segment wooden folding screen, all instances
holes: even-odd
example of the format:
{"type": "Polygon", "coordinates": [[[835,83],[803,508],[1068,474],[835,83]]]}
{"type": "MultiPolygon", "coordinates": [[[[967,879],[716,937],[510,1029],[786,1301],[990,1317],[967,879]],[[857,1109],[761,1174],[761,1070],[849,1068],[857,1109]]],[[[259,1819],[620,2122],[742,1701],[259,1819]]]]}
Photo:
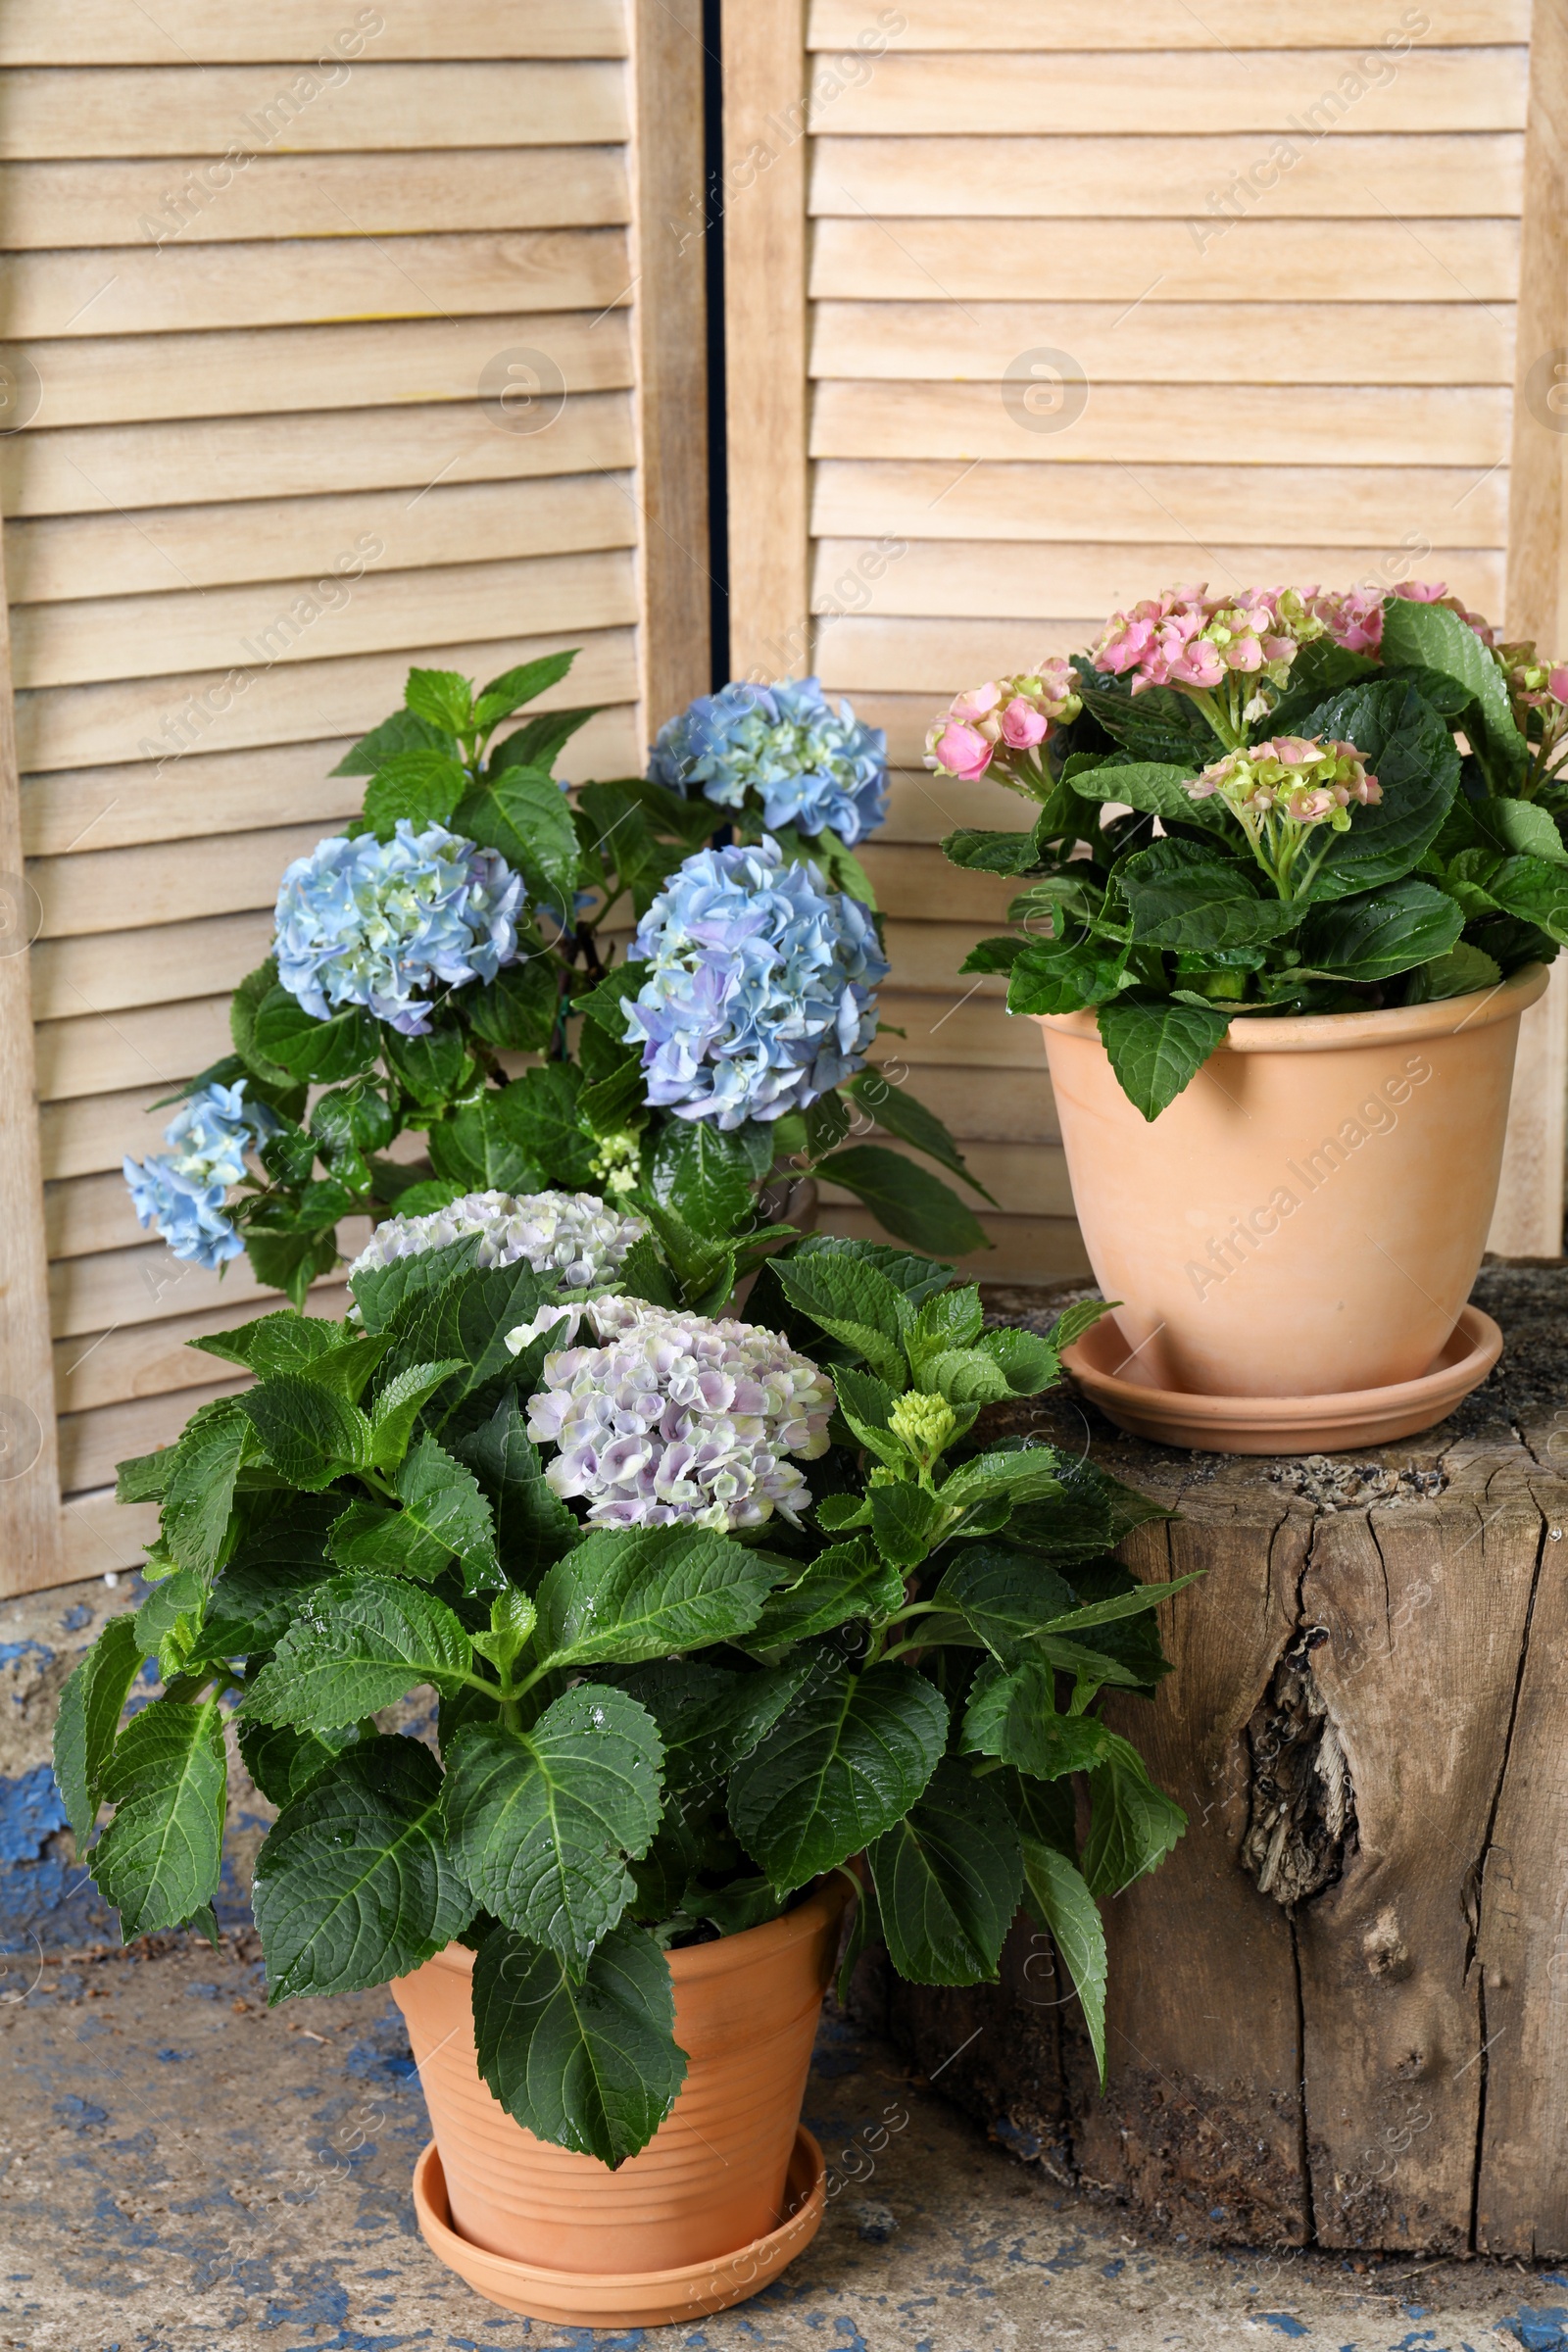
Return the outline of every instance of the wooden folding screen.
{"type": "MultiPolygon", "coordinates": [[[[1000,982],[956,978],[966,944],[1000,921],[1008,886],[945,867],[935,844],[956,823],[1017,823],[1011,796],[921,773],[924,728],[956,689],[1082,646],[1116,604],[1173,583],[1443,579],[1474,606],[1564,649],[1561,381],[1566,351],[1561,147],[1546,111],[1562,99],[1564,0],[1541,0],[1518,404],[1513,399],[1530,29],[1529,0],[1439,0],[1149,10],[1122,0],[771,0],[725,13],[730,532],[735,668],[759,676],[808,665],[887,726],[899,767],[890,825],[867,860],[892,919],[890,1015],[908,1035],[884,1044],[953,1125],[1003,1206],[986,1271],[1038,1278],[1083,1265],[1036,1031],[1003,1016],[1000,982]],[[1511,431],[1515,562],[1508,574],[1511,431]]],[[[1555,1254],[1561,1230],[1565,999],[1559,986],[1528,1036],[1497,1246],[1555,1254]]],[[[833,1221],[858,1230],[860,1211],[836,1204],[833,1221]]]]}
{"type": "Polygon", "coordinates": [[[350,740],[394,706],[413,661],[488,676],[536,652],[578,644],[577,668],[554,700],[607,706],[571,749],[577,775],[640,768],[650,724],[709,683],[705,385],[700,18],[697,0],[10,0],[0,16],[0,497],[10,596],[17,743],[0,805],[0,1592],[136,1559],[144,1513],[114,1512],[104,1490],[116,1458],[172,1438],[218,1368],[180,1343],[237,1318],[261,1297],[241,1259],[219,1281],[140,1237],[117,1168],[161,1140],[146,1106],[226,1049],[226,993],[267,952],[279,871],[356,805],[360,788],[328,774],[350,740]]]}

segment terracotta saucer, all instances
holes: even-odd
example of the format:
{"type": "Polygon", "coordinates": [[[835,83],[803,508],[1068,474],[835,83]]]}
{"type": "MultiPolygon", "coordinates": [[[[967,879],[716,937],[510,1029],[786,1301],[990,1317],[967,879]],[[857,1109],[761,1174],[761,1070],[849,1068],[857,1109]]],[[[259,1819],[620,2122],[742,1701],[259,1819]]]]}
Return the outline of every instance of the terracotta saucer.
{"type": "Polygon", "coordinates": [[[460,2236],[451,2227],[444,2175],[434,2141],[424,2146],[414,2171],[414,2198],[420,2231],[432,2252],[489,2300],[512,2311],[552,2324],[595,2328],[654,2327],[700,2320],[754,2296],[812,2240],[825,2209],[825,2163],[812,2132],[800,2125],[786,2179],[787,2219],[774,2230],[732,2253],[677,2269],[636,2274],[577,2274],[549,2269],[488,2251],[460,2236]]]}
{"type": "Polygon", "coordinates": [[[1467,1305],[1432,1368],[1419,1379],[1356,1392],[1301,1396],[1225,1396],[1155,1388],[1110,1368],[1127,1362],[1127,1344],[1110,1315],[1063,1350],[1062,1360],[1080,1389],[1119,1427],[1136,1436],[1171,1446],[1240,1454],[1279,1455],[1352,1450],[1382,1445],[1434,1427],[1484,1380],[1500,1355],[1503,1338],[1495,1321],[1473,1305],[1467,1305]]]}

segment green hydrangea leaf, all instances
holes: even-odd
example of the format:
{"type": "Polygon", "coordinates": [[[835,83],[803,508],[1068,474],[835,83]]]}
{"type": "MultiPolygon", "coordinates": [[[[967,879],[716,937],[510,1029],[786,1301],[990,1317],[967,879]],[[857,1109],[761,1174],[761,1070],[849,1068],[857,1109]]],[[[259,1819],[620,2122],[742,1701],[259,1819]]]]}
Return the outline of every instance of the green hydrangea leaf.
{"type": "Polygon", "coordinates": [[[306,1593],[271,1661],[264,1666],[247,1692],[242,1711],[248,1719],[329,1732],[394,1703],[421,1683],[455,1686],[472,1669],[471,1642],[453,1611],[418,1587],[376,1572],[356,1571],[335,1578],[306,1593]]]}
{"type": "Polygon", "coordinates": [[[520,1936],[554,1952],[579,1984],[594,1948],[618,1922],[635,1890],[626,1863],[646,1855],[660,1823],[662,1745],[653,1718],[627,1692],[587,1683],[565,1691],[525,1732],[476,1724],[459,1734],[449,1755],[443,1811],[453,1854],[478,1904],[520,1936]]]}
{"type": "Polygon", "coordinates": [[[479,1946],[474,1969],[473,2007],[479,2072],[492,2093],[512,2117],[542,2140],[596,2158],[613,2170],[644,2148],[668,2114],[685,2079],[686,2057],[673,2038],[673,1990],[666,1958],[649,1933],[619,1928],[596,1947],[581,1984],[573,1982],[555,1953],[533,1946],[500,1926],[479,1946]]]}
{"type": "Polygon", "coordinates": [[[1000,1952],[1023,1892],[1023,1864],[1019,1837],[1003,1797],[987,1780],[978,1780],[956,1757],[945,1757],[907,1816],[868,1846],[867,1859],[874,1883],[883,1936],[895,1969],[907,1983],[958,1985],[997,1981],[1000,1952]]]}
{"type": "Polygon", "coordinates": [[[735,1833],[779,1892],[787,1892],[844,1862],[903,1818],[928,1784],[946,1745],[949,1707],[939,1691],[919,1673],[896,1664],[817,1678],[795,1699],[754,1753],[737,1764],[729,1783],[728,1811],[735,1833]]]}
{"type": "Polygon", "coordinates": [[[473,1916],[473,1900],[447,1851],[441,1824],[441,1773],[435,1759],[419,1741],[400,1737],[374,1737],[350,1746],[285,1807],[259,1853],[252,1900],[268,1972],[269,2000],[371,1988],[417,1967],[461,1934],[473,1916]]]}

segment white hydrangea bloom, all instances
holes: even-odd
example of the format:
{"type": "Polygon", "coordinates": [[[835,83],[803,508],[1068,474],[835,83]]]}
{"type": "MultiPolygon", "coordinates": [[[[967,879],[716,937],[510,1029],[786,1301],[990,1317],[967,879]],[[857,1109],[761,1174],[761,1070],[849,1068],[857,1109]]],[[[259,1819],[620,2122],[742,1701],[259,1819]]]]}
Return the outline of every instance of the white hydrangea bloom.
{"type": "Polygon", "coordinates": [[[389,1218],[377,1226],[369,1244],[351,1266],[349,1276],[441,1248],[474,1233],[481,1237],[476,1262],[487,1269],[522,1260],[565,1289],[579,1289],[609,1281],[618,1273],[631,1247],[647,1230],[645,1219],[616,1211],[593,1194],[547,1191],[521,1198],[492,1191],[466,1195],[444,1208],[425,1215],[389,1218]]]}
{"type": "Polygon", "coordinates": [[[723,1529],[760,1524],[777,1509],[793,1522],[812,1498],[790,1454],[811,1460],[826,1451],[834,1393],[826,1375],[774,1332],[739,1321],[682,1314],[614,1295],[592,1300],[581,1312],[603,1345],[567,1348],[544,1358],[544,1389],[529,1399],[528,1436],[558,1448],[545,1473],[559,1496],[587,1498],[589,1524],[619,1527],[680,1523],[723,1529]]]}

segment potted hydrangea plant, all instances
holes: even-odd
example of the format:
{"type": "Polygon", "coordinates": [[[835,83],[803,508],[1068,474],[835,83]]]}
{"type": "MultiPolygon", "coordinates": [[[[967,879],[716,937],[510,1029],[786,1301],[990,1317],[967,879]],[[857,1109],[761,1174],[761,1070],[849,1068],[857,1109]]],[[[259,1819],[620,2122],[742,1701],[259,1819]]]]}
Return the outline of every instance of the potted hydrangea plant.
{"type": "Polygon", "coordinates": [[[944,847],[956,863],[1020,877],[1012,936],[981,944],[965,968],[1008,972],[1008,1008],[1041,1020],[1085,1245],[1118,1318],[1088,1346],[1111,1410],[1151,1434],[1273,1450],[1286,1442],[1355,1444],[1428,1425],[1485,1374],[1495,1354],[1495,1330],[1466,1306],[1495,1197],[1518,1022],[1568,931],[1567,672],[1510,646],[1438,586],[1393,593],[1178,589],[1115,614],[1089,654],[961,695],[929,736],[928,764],[960,778],[990,775],[1038,804],[1027,832],[956,831],[944,847]]]}
{"type": "Polygon", "coordinates": [[[388,1213],[471,1215],[473,1199],[556,1189],[638,1200],[648,1215],[742,1245],[813,1170],[859,1198],[891,1234],[915,1247],[960,1256],[987,1245],[973,1212],[942,1179],[885,1144],[853,1140],[875,1126],[983,1194],[941,1121],[866,1062],[886,962],[870,885],[850,848],[883,820],[885,739],[825,704],[813,679],[702,698],[662,731],[649,776],[567,788],[551,770],[590,710],[548,711],[500,731],[569,671],[569,652],[527,663],[475,689],[454,672],[414,669],[403,708],[353,748],[335,772],[368,778],[361,816],[290,865],[279,883],[274,953],[234,993],[231,1055],[186,1084],[161,1152],[124,1162],[136,1214],[180,1255],[215,1268],[245,1251],[255,1275],[301,1304],[311,1283],[338,1263],[343,1220],[388,1213]]]}
{"type": "Polygon", "coordinates": [[[201,1406],[176,1446],[121,1466],[121,1495],[162,1505],[147,1599],[107,1626],[63,1695],[55,1765],[79,1848],[127,1934],[212,1924],[224,1828],[227,1734],[277,1816],[259,1852],[253,1897],[272,2000],[390,1984],[407,2016],[435,2134],[415,2175],[418,2219],[434,2250],[494,2299],[548,2320],[653,2325],[754,2293],[809,2238],[823,2208],[822,2159],[798,2120],[812,2034],[847,1905],[857,1905],[845,1965],[875,1939],[906,1978],[940,1985],[990,1980],[1020,1900],[1057,1940],[1102,2063],[1104,1950],[1096,1903],[1161,1861],[1183,1818],[1098,1708],[1103,1690],[1150,1693],[1166,1667],[1150,1611],[1178,1586],[1140,1586],[1110,1549],[1152,1507],[1090,1465],[1023,1438],[986,1441],[982,1408],[1050,1387],[1062,1342],[1102,1310],[1074,1308],[1051,1335],[986,1327],[979,1294],[939,1263],[871,1244],[811,1236],[767,1262],[742,1321],[718,1294],[695,1309],[679,1267],[642,1217],[545,1199],[513,1201],[507,1231],[396,1250],[355,1271],[347,1322],[281,1311],[197,1344],[257,1376],[245,1394],[201,1406]],[[164,1688],[120,1724],[144,1660],[156,1660],[164,1688]]]}

